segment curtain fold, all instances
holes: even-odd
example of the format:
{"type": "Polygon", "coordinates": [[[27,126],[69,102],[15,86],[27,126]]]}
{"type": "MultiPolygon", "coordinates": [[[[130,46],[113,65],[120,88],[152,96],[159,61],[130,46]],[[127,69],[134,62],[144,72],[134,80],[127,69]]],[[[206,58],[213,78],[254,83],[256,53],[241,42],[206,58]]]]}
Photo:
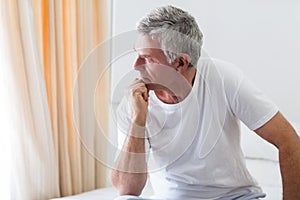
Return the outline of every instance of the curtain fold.
{"type": "MultiPolygon", "coordinates": [[[[98,70],[102,70],[101,65],[84,78],[77,78],[81,65],[94,65],[99,64],[94,62],[88,63],[84,62],[90,52],[100,43],[108,37],[107,10],[107,2],[99,0],[63,0],[59,1],[51,0],[33,0],[33,4],[35,13],[35,18],[38,35],[40,53],[42,56],[42,60],[47,88],[48,100],[51,113],[53,137],[55,140],[56,153],[59,159],[59,171],[60,191],[62,196],[70,195],[106,186],[106,169],[94,156],[96,151],[105,151],[106,141],[97,141],[97,126],[96,122],[93,118],[93,113],[97,111],[91,110],[86,99],[87,90],[93,88],[96,77],[94,77],[98,70]],[[78,121],[74,120],[74,111],[78,117],[78,121]],[[79,87],[74,87],[77,81],[79,87]]],[[[106,76],[105,82],[101,89],[101,93],[97,93],[98,98],[104,99],[103,108],[98,108],[98,111],[105,120],[105,124],[108,124],[108,106],[109,80],[109,75],[106,76]]],[[[98,59],[103,60],[108,60],[109,53],[101,55],[98,59]]],[[[107,125],[104,131],[106,134],[108,130],[108,125],[107,125]]]]}
{"type": "Polygon", "coordinates": [[[59,189],[57,160],[55,155],[54,144],[52,136],[51,122],[42,68],[39,55],[36,37],[35,27],[31,1],[27,0],[11,0],[9,1],[2,1],[1,13],[5,43],[5,47],[7,50],[6,65],[1,66],[1,71],[5,73],[5,82],[9,88],[6,94],[10,101],[10,111],[7,115],[10,127],[9,132],[11,143],[12,165],[11,171],[13,176],[12,185],[13,189],[11,198],[28,200],[37,199],[48,199],[59,195],[59,189]]]}
{"type": "Polygon", "coordinates": [[[78,78],[80,69],[91,50],[108,37],[107,8],[107,2],[100,0],[2,0],[1,5],[1,17],[5,31],[4,37],[7,44],[7,58],[8,64],[0,68],[6,73],[5,80],[9,87],[8,92],[11,107],[9,116],[11,122],[12,158],[14,178],[12,183],[14,190],[12,199],[33,200],[39,200],[71,195],[106,186],[106,167],[95,158],[96,151],[101,151],[102,156],[106,154],[106,141],[99,137],[98,125],[94,114],[101,118],[103,133],[108,134],[109,69],[101,79],[101,85],[94,95],[96,103],[101,100],[101,105],[94,108],[90,107],[91,102],[86,100],[87,91],[93,91],[98,78],[96,75],[106,67],[101,65],[104,60],[108,64],[109,51],[104,52],[91,62],[87,62],[86,66],[98,66],[82,78],[78,78]],[[78,120],[73,119],[76,114],[78,120]]]}

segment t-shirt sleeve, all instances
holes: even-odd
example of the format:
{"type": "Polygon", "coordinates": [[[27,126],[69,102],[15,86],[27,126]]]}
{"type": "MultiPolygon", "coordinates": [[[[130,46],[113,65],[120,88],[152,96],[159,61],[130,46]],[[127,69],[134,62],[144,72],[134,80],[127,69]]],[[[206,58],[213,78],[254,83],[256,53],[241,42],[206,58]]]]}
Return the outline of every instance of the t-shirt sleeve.
{"type": "Polygon", "coordinates": [[[225,74],[230,77],[225,77],[225,85],[230,107],[234,115],[238,117],[249,129],[254,130],[258,129],[270,120],[278,111],[278,107],[259,89],[249,80],[245,77],[243,73],[235,66],[230,69],[235,70],[225,74]]]}

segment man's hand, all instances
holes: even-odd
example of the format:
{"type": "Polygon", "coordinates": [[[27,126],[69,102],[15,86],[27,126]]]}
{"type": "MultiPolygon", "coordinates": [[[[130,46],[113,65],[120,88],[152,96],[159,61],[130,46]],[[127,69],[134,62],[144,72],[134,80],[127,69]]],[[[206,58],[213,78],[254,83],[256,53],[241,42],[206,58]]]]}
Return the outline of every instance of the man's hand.
{"type": "Polygon", "coordinates": [[[148,96],[149,98],[148,90],[145,84],[142,80],[138,79],[135,79],[133,83],[129,86],[129,100],[132,110],[132,119],[133,119],[132,123],[134,123],[136,125],[144,127],[146,123],[146,118],[148,110],[148,96]]]}

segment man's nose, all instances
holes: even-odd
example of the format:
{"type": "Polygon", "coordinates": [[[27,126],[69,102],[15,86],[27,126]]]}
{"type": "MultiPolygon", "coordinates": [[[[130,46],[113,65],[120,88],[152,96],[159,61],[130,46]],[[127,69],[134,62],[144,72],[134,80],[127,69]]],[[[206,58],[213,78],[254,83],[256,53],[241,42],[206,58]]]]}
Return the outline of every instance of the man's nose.
{"type": "Polygon", "coordinates": [[[134,65],[134,70],[141,71],[145,69],[145,64],[146,64],[144,59],[143,59],[139,57],[138,57],[135,62],[134,65]]]}

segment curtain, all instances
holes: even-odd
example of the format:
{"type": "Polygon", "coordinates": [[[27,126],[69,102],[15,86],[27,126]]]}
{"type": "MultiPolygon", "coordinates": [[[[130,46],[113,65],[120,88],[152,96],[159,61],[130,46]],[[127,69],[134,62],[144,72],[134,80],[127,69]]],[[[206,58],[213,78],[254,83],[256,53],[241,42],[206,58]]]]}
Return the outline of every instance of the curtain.
{"type": "Polygon", "coordinates": [[[11,199],[22,199],[26,200],[41,199],[48,199],[59,195],[58,169],[57,161],[55,157],[55,151],[51,129],[50,117],[43,75],[38,49],[35,31],[35,27],[31,4],[29,0],[11,0],[1,2],[1,25],[3,35],[1,43],[5,49],[5,62],[1,62],[2,84],[5,84],[5,96],[9,101],[6,114],[7,114],[6,126],[8,127],[5,132],[9,137],[11,148],[11,168],[12,178],[11,182],[12,188],[11,195],[11,199]]]}
{"type": "Polygon", "coordinates": [[[12,123],[10,135],[12,150],[12,162],[14,177],[13,181],[14,193],[13,199],[48,199],[54,197],[67,196],[102,187],[106,185],[106,167],[100,162],[105,162],[106,148],[106,141],[101,134],[105,136],[108,132],[108,115],[109,71],[103,63],[108,63],[109,55],[109,50],[96,53],[91,60],[87,57],[94,48],[108,37],[107,10],[107,2],[102,0],[2,0],[1,13],[5,30],[5,46],[9,47],[7,53],[8,64],[0,69],[5,72],[4,81],[8,87],[7,94],[10,98],[11,111],[9,115],[12,123]],[[98,66],[91,68],[80,76],[80,70],[90,66],[98,66]],[[99,125],[97,120],[101,120],[101,131],[99,131],[99,125]],[[93,93],[93,102],[88,97],[93,93]],[[101,159],[97,158],[96,154],[102,154],[101,159]],[[101,73],[101,83],[97,83],[101,73]],[[91,106],[92,102],[97,106],[91,106]]]}
{"type": "MultiPolygon", "coordinates": [[[[106,144],[105,141],[99,141],[97,129],[97,123],[93,118],[94,111],[101,114],[104,119],[104,133],[108,132],[108,88],[109,84],[108,73],[105,76],[105,83],[101,85],[100,92],[96,93],[96,99],[107,99],[100,105],[103,107],[97,107],[92,111],[88,105],[89,103],[86,97],[86,90],[94,88],[94,84],[97,79],[94,75],[102,71],[101,66],[90,71],[86,78],[79,78],[79,74],[80,66],[88,64],[84,62],[91,51],[101,42],[108,37],[107,10],[107,6],[106,1],[100,0],[33,0],[33,4],[35,16],[36,27],[40,52],[44,69],[44,73],[51,117],[51,123],[56,154],[59,159],[59,178],[61,195],[64,196],[75,194],[101,187],[106,186],[106,168],[95,157],[95,151],[101,149],[104,154],[106,144]],[[80,116],[74,123],[74,115],[80,116]],[[76,83],[78,83],[78,87],[74,88],[76,83]]],[[[108,60],[108,53],[100,55],[99,60],[108,60]]],[[[89,65],[96,65],[95,61],[89,65]]]]}

